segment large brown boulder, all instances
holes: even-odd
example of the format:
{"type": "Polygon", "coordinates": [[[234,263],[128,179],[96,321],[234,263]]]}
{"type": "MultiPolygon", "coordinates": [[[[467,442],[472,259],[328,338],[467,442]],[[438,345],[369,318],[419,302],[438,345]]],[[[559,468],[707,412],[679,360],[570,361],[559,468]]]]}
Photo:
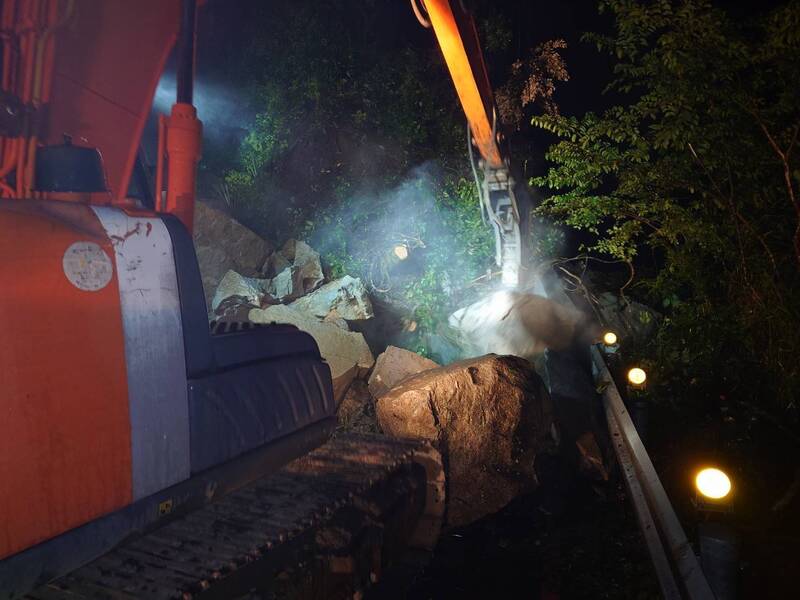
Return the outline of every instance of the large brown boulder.
{"type": "Polygon", "coordinates": [[[530,362],[516,357],[489,355],[422,372],[408,378],[377,400],[377,420],[385,433],[395,437],[424,439],[435,443],[443,455],[447,471],[449,503],[447,522],[450,526],[464,525],[500,509],[519,494],[535,486],[534,459],[538,453],[554,451],[555,443],[552,437],[553,411],[545,386],[530,362]]]}
{"type": "Polygon", "coordinates": [[[438,363],[405,349],[393,346],[389,346],[376,360],[374,368],[369,378],[369,391],[374,398],[378,398],[408,377],[424,371],[439,367],[438,363]]]}

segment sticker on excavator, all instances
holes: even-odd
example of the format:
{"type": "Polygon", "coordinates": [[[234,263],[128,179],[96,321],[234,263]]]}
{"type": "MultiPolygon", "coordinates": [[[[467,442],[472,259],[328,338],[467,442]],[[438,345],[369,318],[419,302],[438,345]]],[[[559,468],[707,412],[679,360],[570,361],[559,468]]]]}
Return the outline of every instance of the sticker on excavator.
{"type": "Polygon", "coordinates": [[[86,291],[97,291],[102,289],[110,282],[113,275],[113,265],[110,258],[100,246],[93,242],[81,242],[70,244],[63,257],[63,270],[68,280],[77,288],[86,291]]]}
{"type": "Polygon", "coordinates": [[[173,509],[173,501],[171,498],[159,503],[158,509],[160,517],[171,513],[173,509]]]}

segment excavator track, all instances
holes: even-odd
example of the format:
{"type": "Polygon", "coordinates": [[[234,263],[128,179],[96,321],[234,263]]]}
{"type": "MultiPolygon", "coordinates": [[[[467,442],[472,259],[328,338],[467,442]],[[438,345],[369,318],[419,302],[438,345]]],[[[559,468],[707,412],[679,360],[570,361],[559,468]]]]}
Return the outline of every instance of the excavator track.
{"type": "Polygon", "coordinates": [[[438,453],[427,443],[389,439],[378,435],[340,434],[318,449],[271,474],[187,514],[179,516],[150,533],[133,537],[102,557],[28,594],[30,600],[235,598],[244,596],[308,598],[349,596],[380,577],[381,569],[398,557],[408,545],[430,545],[435,540],[444,506],[444,478],[438,453]]]}

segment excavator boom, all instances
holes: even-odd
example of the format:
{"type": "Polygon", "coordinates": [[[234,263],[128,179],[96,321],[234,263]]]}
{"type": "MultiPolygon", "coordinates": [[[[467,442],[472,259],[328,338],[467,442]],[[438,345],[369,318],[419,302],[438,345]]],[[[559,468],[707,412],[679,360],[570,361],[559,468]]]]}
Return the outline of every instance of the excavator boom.
{"type": "Polygon", "coordinates": [[[502,283],[508,287],[524,287],[526,283],[528,196],[524,186],[518,185],[511,173],[511,164],[500,143],[501,134],[498,130],[498,116],[474,20],[460,1],[436,0],[411,0],[412,8],[423,26],[431,28],[437,40],[469,125],[470,144],[476,146],[481,158],[483,179],[478,185],[483,214],[495,232],[496,262],[502,271],[502,283]]]}

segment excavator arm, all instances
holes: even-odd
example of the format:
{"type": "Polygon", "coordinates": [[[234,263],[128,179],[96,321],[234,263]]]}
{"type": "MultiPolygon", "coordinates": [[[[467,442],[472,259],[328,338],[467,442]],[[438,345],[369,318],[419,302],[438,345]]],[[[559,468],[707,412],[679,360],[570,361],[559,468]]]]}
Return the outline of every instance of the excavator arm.
{"type": "Polygon", "coordinates": [[[482,182],[476,175],[481,202],[482,214],[494,229],[496,246],[496,261],[502,272],[502,283],[509,287],[523,287],[526,282],[527,253],[525,240],[526,236],[528,207],[527,194],[520,189],[511,173],[510,161],[501,144],[497,112],[474,20],[460,1],[442,0],[411,0],[412,7],[420,23],[434,32],[468,122],[470,157],[475,147],[480,155],[480,166],[483,172],[482,182]]]}

